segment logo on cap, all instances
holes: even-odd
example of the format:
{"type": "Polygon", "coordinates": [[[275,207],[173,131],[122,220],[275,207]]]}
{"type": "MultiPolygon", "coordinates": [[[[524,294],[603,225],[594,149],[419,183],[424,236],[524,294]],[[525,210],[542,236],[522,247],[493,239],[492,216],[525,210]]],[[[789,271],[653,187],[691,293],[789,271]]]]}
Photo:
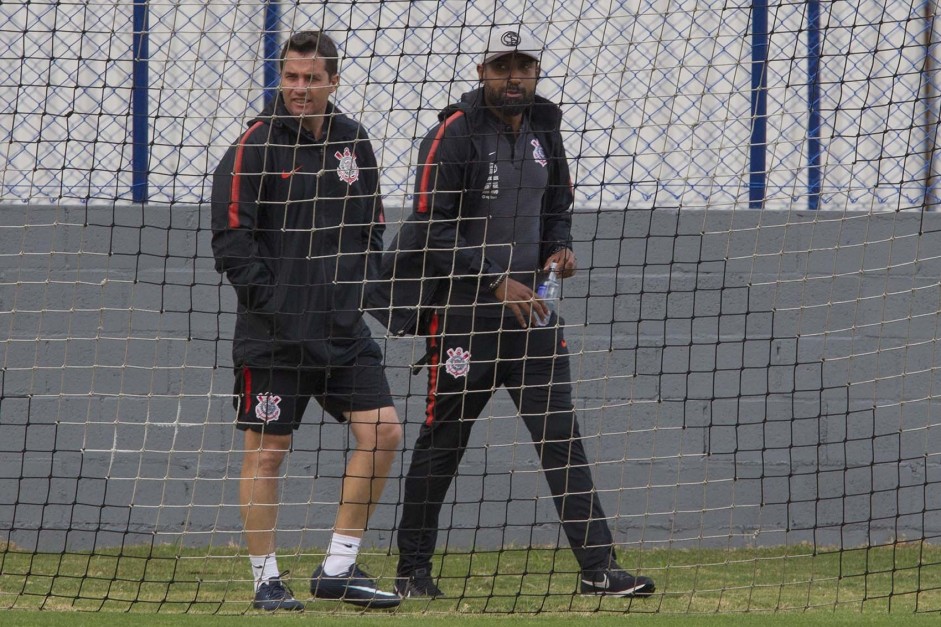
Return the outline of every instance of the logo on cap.
{"type": "Polygon", "coordinates": [[[521,41],[521,39],[518,33],[513,31],[508,31],[501,36],[501,41],[504,45],[509,46],[515,47],[519,45],[521,41]]]}

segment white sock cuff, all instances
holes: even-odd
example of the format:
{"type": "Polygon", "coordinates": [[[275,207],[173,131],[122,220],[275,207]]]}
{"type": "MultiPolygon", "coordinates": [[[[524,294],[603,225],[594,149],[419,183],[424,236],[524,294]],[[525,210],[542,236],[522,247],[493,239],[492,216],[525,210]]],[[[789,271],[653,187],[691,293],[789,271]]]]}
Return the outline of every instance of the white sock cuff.
{"type": "Polygon", "coordinates": [[[361,542],[360,538],[334,533],[331,539],[326,558],[323,563],[323,572],[329,576],[336,576],[348,571],[350,567],[354,564],[359,552],[361,542]]]}
{"type": "Polygon", "coordinates": [[[280,573],[277,561],[276,552],[271,554],[258,556],[250,555],[250,559],[256,591],[261,584],[266,582],[270,579],[279,577],[280,573]]]}
{"type": "Polygon", "coordinates": [[[333,533],[331,539],[331,545],[338,543],[344,545],[352,545],[356,549],[360,548],[361,542],[361,538],[350,536],[345,535],[337,533],[333,533]]]}

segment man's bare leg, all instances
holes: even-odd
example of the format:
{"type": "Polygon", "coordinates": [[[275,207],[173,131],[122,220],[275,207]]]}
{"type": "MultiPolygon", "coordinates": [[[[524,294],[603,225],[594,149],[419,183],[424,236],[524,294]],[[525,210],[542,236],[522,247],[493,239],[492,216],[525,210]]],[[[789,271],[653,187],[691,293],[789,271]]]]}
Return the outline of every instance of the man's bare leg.
{"type": "Polygon", "coordinates": [[[279,575],[275,556],[276,550],[275,530],[279,506],[280,467],[291,445],[291,435],[273,435],[247,430],[244,437],[244,447],[239,488],[240,510],[248,552],[253,561],[253,571],[258,571],[258,563],[264,564],[260,572],[255,572],[256,588],[261,583],[279,575]]]}
{"type": "Polygon", "coordinates": [[[324,564],[324,571],[328,576],[346,573],[355,561],[370,516],[381,495],[402,438],[402,428],[393,406],[367,411],[357,411],[346,414],[355,443],[349,455],[343,481],[334,531],[324,564]]]}
{"type": "Polygon", "coordinates": [[[336,533],[361,538],[367,526],[368,520],[380,497],[403,436],[403,430],[394,407],[389,406],[375,410],[351,412],[347,415],[356,444],[349,457],[343,482],[335,528],[336,533]]]}
{"type": "Polygon", "coordinates": [[[402,428],[394,408],[390,406],[376,410],[351,412],[347,416],[356,443],[348,458],[333,536],[323,565],[314,572],[310,590],[315,597],[340,599],[363,607],[388,608],[397,606],[401,600],[396,593],[379,590],[376,581],[355,565],[361,541],[370,516],[380,497],[402,438],[402,428]]]}

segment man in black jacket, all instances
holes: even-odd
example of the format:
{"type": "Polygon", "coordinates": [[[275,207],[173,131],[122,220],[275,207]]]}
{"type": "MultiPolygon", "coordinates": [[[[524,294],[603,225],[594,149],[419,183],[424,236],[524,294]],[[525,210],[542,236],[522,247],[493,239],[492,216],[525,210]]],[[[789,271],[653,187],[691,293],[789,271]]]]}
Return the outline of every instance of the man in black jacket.
{"type": "Polygon", "coordinates": [[[536,324],[551,313],[534,291],[552,263],[564,279],[577,269],[570,236],[573,192],[560,130],[561,110],[535,93],[541,48],[529,34],[516,27],[494,27],[477,71],[482,86],[443,111],[420,147],[414,209],[383,261],[384,284],[375,292],[374,311],[395,334],[419,332],[427,335],[429,383],[425,419],[416,442],[406,480],[403,509],[398,528],[399,559],[396,589],[402,597],[442,595],[431,575],[431,558],[435,549],[440,509],[466,448],[472,426],[498,387],[505,385],[533,439],[567,537],[581,568],[581,593],[644,597],[654,592],[654,581],[625,572],[616,562],[612,535],[594,488],[572,403],[570,366],[562,327],[554,313],[546,326],[536,324]]]}
{"type": "Polygon", "coordinates": [[[214,174],[212,198],[212,247],[218,272],[223,272],[237,293],[237,316],[233,345],[237,426],[245,434],[239,494],[245,535],[255,580],[254,607],[267,610],[302,610],[304,606],[282,582],[275,551],[280,469],[311,397],[336,419],[348,422],[356,444],[348,458],[334,531],[325,561],[311,576],[311,593],[318,598],[339,599],[365,607],[392,607],[399,604],[399,595],[385,591],[354,562],[370,513],[379,498],[403,434],[382,365],[382,355],[362,317],[363,283],[376,277],[384,227],[378,168],[368,135],[360,125],[339,112],[328,100],[339,82],[336,44],[325,34],[309,30],[292,35],[281,54],[281,84],[277,98],[258,116],[223,158],[214,174]]]}

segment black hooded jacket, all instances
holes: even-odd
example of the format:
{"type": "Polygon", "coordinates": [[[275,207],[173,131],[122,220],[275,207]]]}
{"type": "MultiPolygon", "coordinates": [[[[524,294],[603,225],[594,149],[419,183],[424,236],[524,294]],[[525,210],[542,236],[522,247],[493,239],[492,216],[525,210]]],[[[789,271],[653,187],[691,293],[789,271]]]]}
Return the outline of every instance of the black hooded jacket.
{"type": "MultiPolygon", "coordinates": [[[[467,221],[461,218],[485,218],[482,195],[487,185],[491,162],[482,149],[481,135],[488,132],[488,116],[494,115],[484,106],[482,88],[463,94],[461,101],[451,105],[439,113],[439,124],[433,127],[420,145],[413,210],[382,259],[381,281],[369,292],[369,312],[382,322],[392,334],[426,333],[427,318],[437,307],[447,304],[453,281],[474,282],[482,299],[493,299],[488,290],[489,284],[508,270],[484,255],[483,248],[465,238],[467,221]]],[[[562,111],[549,100],[536,95],[534,103],[526,113],[530,127],[545,149],[549,173],[541,211],[540,255],[543,260],[562,248],[571,248],[571,209],[574,198],[571,179],[560,130],[562,111]]]]}
{"type": "Polygon", "coordinates": [[[217,271],[225,275],[237,293],[237,318],[233,342],[233,361],[236,366],[269,367],[316,367],[351,363],[371,337],[362,315],[364,282],[376,278],[384,228],[378,169],[371,143],[363,127],[328,104],[324,138],[318,141],[287,112],[279,95],[275,105],[268,105],[224,156],[214,174],[212,190],[212,247],[217,271]]]}

